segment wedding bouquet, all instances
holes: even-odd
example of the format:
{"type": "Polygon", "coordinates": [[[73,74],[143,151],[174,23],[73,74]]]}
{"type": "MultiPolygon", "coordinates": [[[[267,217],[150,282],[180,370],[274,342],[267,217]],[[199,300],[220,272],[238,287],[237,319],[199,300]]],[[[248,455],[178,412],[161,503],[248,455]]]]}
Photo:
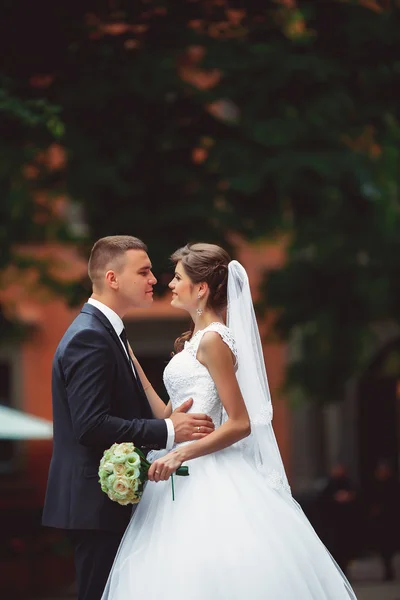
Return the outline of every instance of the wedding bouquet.
{"type": "MultiPolygon", "coordinates": [[[[143,493],[144,484],[148,478],[148,471],[151,465],[146,459],[143,453],[130,442],[117,444],[115,442],[109,449],[105,451],[100,462],[99,471],[99,481],[102,491],[106,493],[110,499],[117,502],[122,505],[133,504],[138,504],[143,493]]],[[[188,467],[181,467],[176,471],[176,475],[185,476],[189,474],[188,467]]]]}

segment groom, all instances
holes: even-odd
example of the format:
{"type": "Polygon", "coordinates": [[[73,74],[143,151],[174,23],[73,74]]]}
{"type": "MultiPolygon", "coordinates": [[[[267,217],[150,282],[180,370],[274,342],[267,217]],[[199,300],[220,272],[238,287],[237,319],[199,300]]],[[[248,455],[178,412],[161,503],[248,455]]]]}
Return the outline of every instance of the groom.
{"type": "Polygon", "coordinates": [[[133,236],[111,236],[97,240],[91,252],[88,269],[93,288],[93,294],[66,332],[59,344],[53,360],[52,383],[54,442],[43,516],[44,525],[68,530],[74,545],[79,600],[100,600],[110,570],[117,550],[132,513],[132,507],[120,505],[108,499],[98,483],[98,468],[103,452],[114,443],[132,442],[144,449],[170,449],[173,444],[203,437],[213,430],[211,418],[205,415],[184,414],[192,404],[191,399],[173,413],[169,419],[154,419],[140,380],[128,355],[126,335],[122,319],[129,309],[150,306],[153,300],[153,287],[156,282],[145,244],[133,236]]]}

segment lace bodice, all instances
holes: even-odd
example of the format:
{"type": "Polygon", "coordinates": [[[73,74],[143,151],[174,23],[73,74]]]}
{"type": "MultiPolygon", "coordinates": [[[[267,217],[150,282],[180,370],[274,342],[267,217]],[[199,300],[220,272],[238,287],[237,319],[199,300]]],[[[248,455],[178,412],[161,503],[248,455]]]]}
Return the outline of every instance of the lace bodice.
{"type": "MultiPolygon", "coordinates": [[[[164,382],[172,403],[172,409],[174,410],[189,398],[193,398],[193,404],[189,412],[202,413],[209,415],[212,419],[217,429],[227,417],[214,382],[207,368],[198,361],[196,357],[201,340],[204,334],[209,331],[216,331],[231,350],[237,361],[238,355],[234,339],[230,329],[221,323],[215,321],[204,329],[199,331],[184,345],[184,349],[173,357],[164,371],[164,382]]],[[[285,477],[277,469],[271,468],[266,472],[268,484],[274,489],[290,493],[290,488],[285,477]]],[[[254,440],[250,436],[234,444],[244,453],[247,453],[257,465],[257,458],[254,454],[254,440]]],[[[251,420],[252,426],[270,424],[272,416],[272,407],[267,404],[262,413],[255,416],[251,420]]]]}
{"type": "Polygon", "coordinates": [[[217,332],[229,347],[237,359],[237,354],[234,339],[228,327],[215,321],[202,330],[197,331],[191,339],[185,343],[184,349],[173,357],[164,371],[164,382],[172,402],[172,409],[174,410],[189,398],[193,398],[193,404],[189,412],[204,413],[211,417],[216,428],[222,424],[223,407],[214,382],[207,368],[198,361],[196,357],[198,348],[204,333],[211,331],[217,332]]]}

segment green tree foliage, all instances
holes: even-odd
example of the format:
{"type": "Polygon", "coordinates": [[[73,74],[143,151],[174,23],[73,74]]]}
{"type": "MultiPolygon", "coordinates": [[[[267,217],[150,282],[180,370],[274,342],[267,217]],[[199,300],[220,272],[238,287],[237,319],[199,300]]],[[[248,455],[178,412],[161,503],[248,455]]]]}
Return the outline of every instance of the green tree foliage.
{"type": "Polygon", "coordinates": [[[82,205],[91,240],[108,233],[134,233],[148,242],[155,265],[163,271],[169,253],[189,239],[223,241],[233,231],[253,240],[284,235],[288,242],[288,262],[283,269],[266,275],[262,310],[278,307],[277,332],[288,338],[294,335],[299,352],[289,370],[288,384],[315,401],[339,400],[347,378],[366,363],[369,345],[369,325],[379,320],[399,320],[398,247],[399,214],[398,189],[399,108],[394,92],[400,71],[400,11],[398,3],[337,1],[236,1],[188,0],[121,2],[3,2],[0,43],[2,57],[8,57],[0,100],[1,119],[8,135],[1,141],[0,182],[3,194],[1,245],[4,266],[16,241],[68,238],[68,223],[50,217],[35,225],[32,187],[41,185],[51,190],[64,189],[70,198],[82,205]],[[45,173],[27,185],[23,175],[28,161],[35,161],[36,151],[60,136],[68,157],[66,168],[45,173]]]}

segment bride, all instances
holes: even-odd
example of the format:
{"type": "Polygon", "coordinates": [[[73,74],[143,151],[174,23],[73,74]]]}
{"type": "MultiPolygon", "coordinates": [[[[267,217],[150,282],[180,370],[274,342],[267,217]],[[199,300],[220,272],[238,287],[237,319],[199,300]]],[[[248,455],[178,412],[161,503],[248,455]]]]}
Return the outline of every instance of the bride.
{"type": "Polygon", "coordinates": [[[203,243],[185,246],[174,253],[175,275],[169,286],[172,292],[172,306],[188,311],[193,321],[191,330],[175,340],[175,354],[164,371],[164,381],[173,403],[166,407],[151,387],[137,360],[133,357],[155,417],[166,417],[190,396],[194,399],[192,411],[206,413],[212,417],[216,430],[202,439],[177,445],[171,452],[155,452],[144,494],[122,540],[103,595],[103,600],[236,600],[357,600],[351,586],[319,539],[299,506],[292,497],[272,427],[272,408],[260,341],[247,276],[243,267],[218,246],[203,243]],[[175,501],[171,493],[171,476],[183,462],[189,466],[190,477],[173,477],[175,501]],[[222,320],[227,307],[227,326],[222,320]]]}

